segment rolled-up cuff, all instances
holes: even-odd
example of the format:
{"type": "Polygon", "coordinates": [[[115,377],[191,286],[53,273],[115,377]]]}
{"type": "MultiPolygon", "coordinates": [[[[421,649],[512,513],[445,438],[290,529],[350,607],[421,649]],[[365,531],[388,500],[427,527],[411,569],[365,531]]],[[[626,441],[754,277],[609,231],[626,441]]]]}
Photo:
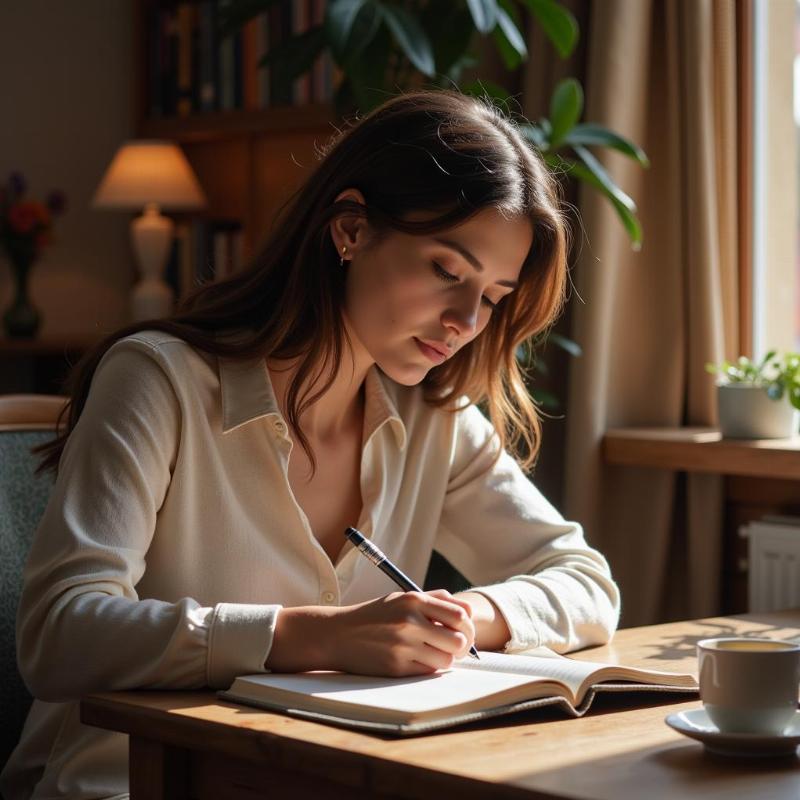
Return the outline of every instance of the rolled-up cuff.
{"type": "Polygon", "coordinates": [[[500,611],[510,631],[511,637],[504,647],[502,652],[511,653],[540,646],[541,642],[540,627],[532,612],[532,607],[528,599],[522,597],[518,589],[510,582],[472,588],[468,591],[481,593],[493,602],[500,611]]]}
{"type": "Polygon", "coordinates": [[[267,672],[264,665],[271,648],[280,605],[267,605],[220,603],[215,606],[210,632],[207,668],[209,686],[213,688],[228,688],[235,678],[240,675],[267,672]]]}

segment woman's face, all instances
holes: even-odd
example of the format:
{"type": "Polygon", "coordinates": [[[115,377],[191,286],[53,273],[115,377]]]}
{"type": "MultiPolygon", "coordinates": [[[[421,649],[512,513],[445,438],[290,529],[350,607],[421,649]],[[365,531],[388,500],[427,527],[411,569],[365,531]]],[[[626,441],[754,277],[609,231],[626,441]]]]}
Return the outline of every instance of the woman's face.
{"type": "Polygon", "coordinates": [[[496,305],[513,290],[532,243],[532,229],[529,220],[521,218],[507,220],[492,208],[481,212],[467,222],[443,232],[421,236],[392,231],[376,244],[356,250],[349,266],[346,286],[345,317],[357,353],[371,359],[391,378],[400,384],[415,385],[423,379],[429,370],[444,361],[481,333],[488,323],[496,305]]]}

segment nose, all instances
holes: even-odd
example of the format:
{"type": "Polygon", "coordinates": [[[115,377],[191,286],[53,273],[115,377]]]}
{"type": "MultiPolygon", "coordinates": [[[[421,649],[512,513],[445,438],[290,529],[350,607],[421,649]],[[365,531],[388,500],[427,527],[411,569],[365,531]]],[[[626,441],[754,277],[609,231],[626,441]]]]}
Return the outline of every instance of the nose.
{"type": "Polygon", "coordinates": [[[480,294],[475,298],[464,295],[445,310],[442,316],[442,322],[445,326],[454,330],[459,339],[469,338],[477,333],[480,307],[480,294]]]}

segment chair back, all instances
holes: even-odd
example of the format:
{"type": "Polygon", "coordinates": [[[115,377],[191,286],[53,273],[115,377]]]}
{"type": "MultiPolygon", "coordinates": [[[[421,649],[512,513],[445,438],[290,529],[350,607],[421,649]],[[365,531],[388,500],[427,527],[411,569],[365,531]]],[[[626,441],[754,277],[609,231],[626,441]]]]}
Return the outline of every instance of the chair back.
{"type": "Polygon", "coordinates": [[[35,477],[34,472],[39,460],[30,452],[31,448],[53,438],[58,416],[67,399],[55,395],[0,395],[0,709],[4,718],[0,729],[0,769],[4,765],[18,740],[32,699],[19,674],[16,659],[15,621],[22,582],[22,573],[34,532],[43,514],[52,486],[51,475],[35,477]]]}

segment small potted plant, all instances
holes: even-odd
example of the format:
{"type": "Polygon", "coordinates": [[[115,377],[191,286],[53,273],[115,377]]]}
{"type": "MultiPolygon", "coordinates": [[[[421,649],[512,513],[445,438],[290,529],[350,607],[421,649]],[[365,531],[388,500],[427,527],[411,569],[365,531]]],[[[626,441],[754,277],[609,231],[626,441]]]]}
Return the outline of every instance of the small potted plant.
{"type": "Polygon", "coordinates": [[[720,364],[706,364],[706,370],[718,376],[717,387],[719,426],[723,437],[747,439],[787,438],[797,434],[800,404],[800,353],[786,353],[781,359],[773,349],[758,364],[743,355],[734,363],[724,361],[720,364]]]}

